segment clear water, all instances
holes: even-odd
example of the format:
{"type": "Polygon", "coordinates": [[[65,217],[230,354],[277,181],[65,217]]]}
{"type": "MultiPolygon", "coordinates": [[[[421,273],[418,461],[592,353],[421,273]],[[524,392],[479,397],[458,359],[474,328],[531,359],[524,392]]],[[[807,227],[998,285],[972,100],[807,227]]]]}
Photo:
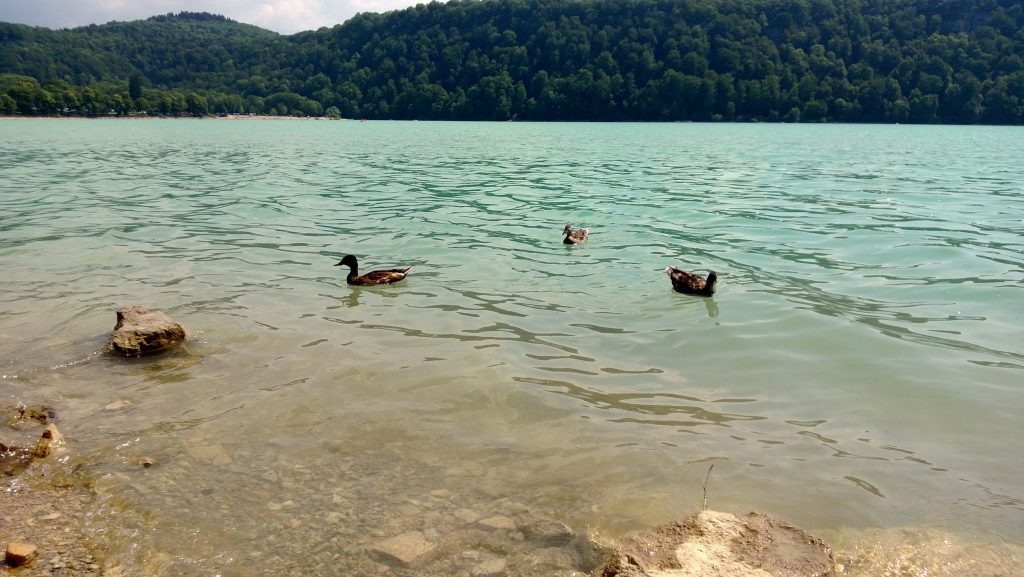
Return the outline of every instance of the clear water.
{"type": "Polygon", "coordinates": [[[708,505],[716,510],[771,512],[845,546],[867,533],[881,556],[897,554],[891,531],[917,536],[930,532],[986,550],[1019,545],[1024,529],[1024,400],[1024,131],[1019,128],[822,125],[428,123],[424,122],[0,120],[0,356],[4,403],[46,403],[56,407],[72,453],[93,481],[99,499],[91,522],[111,568],[146,575],[483,574],[497,557],[511,575],[586,568],[579,554],[535,543],[523,527],[547,518],[609,537],[699,510],[709,465],[708,505]],[[101,353],[119,307],[134,304],[164,311],[187,326],[191,340],[176,354],[128,363],[101,353]],[[401,285],[351,289],[336,262],[352,252],[365,270],[412,264],[411,276],[401,285]],[[373,550],[381,541],[416,530],[434,548],[410,569],[382,562],[373,550]],[[710,300],[673,293],[662,269],[671,264],[719,274],[719,292],[710,300]],[[587,244],[566,248],[559,234],[566,223],[591,229],[587,244]],[[481,519],[509,518],[520,530],[498,530],[481,519]]]}

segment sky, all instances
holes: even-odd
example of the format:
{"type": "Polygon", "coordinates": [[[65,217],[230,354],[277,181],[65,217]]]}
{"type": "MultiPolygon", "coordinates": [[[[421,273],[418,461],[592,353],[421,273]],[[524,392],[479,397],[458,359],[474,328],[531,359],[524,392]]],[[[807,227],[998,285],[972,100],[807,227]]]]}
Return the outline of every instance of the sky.
{"type": "Polygon", "coordinates": [[[339,24],[362,12],[385,12],[423,3],[430,0],[0,0],[0,22],[18,23],[57,29],[120,21],[142,20],[151,16],[182,12],[205,12],[222,15],[233,20],[286,34],[332,26],[339,24]]]}

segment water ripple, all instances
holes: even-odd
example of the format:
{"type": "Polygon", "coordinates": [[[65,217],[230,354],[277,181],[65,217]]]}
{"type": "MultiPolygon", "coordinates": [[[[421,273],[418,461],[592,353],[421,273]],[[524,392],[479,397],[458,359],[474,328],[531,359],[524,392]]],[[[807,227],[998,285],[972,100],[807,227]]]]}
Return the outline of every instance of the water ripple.
{"type": "Polygon", "coordinates": [[[885,514],[902,521],[930,507],[998,509],[1011,523],[1020,507],[1024,470],[1004,457],[1015,452],[1023,350],[1018,343],[1024,305],[1024,178],[1021,133],[994,127],[912,127],[688,125],[580,125],[424,123],[1,122],[5,130],[0,167],[0,255],[6,267],[0,299],[0,356],[14,395],[53,394],[84,415],[99,414],[108,397],[139,396],[138,420],[111,437],[150,432],[162,439],[142,439],[172,453],[186,429],[210,439],[251,429],[240,448],[258,454],[280,438],[337,435],[331,423],[344,422],[357,429],[373,418],[396,424],[395,459],[459,460],[459,443],[480,441],[497,478],[538,475],[580,462],[579,478],[613,468],[625,487],[665,479],[651,494],[676,491],[665,466],[717,462],[735,478],[734,499],[807,498],[806,483],[819,488],[822,503],[792,509],[834,511],[838,524],[866,524],[885,514]],[[118,306],[143,303],[184,318],[206,354],[183,370],[171,361],[122,368],[95,358],[118,306]],[[414,266],[408,280],[390,287],[348,287],[334,262],[351,252],[364,268],[414,266]],[[719,293],[706,300],[673,293],[663,270],[669,264],[719,273],[719,293]],[[559,234],[566,223],[592,230],[588,243],[567,248],[559,234]],[[206,417],[182,416],[183,398],[204,405],[206,417]],[[519,450],[515,465],[507,464],[507,447],[519,450]]]}

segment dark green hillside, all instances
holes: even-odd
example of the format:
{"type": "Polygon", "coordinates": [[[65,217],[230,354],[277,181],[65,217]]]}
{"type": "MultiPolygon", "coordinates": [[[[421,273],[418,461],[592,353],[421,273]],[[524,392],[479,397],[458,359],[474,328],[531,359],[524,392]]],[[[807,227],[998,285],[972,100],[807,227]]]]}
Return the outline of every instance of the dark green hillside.
{"type": "Polygon", "coordinates": [[[333,28],[282,36],[208,14],[188,14],[58,31],[0,23],[0,112],[49,113],[66,108],[81,112],[87,99],[91,112],[144,110],[169,113],[245,112],[306,115],[327,112],[349,117],[443,119],[808,121],[1023,124],[1024,116],[1024,8],[1020,0],[452,0],[381,14],[363,14],[333,28]]]}
{"type": "Polygon", "coordinates": [[[59,31],[13,24],[0,24],[0,71],[36,77],[39,81],[58,80],[82,86],[97,82],[123,80],[136,73],[163,87],[191,87],[217,89],[251,75],[263,66],[272,65],[274,55],[281,52],[286,43],[277,33],[232,21],[220,16],[198,13],[182,13],[178,15],[157,16],[143,21],[111,23],[59,31]]]}

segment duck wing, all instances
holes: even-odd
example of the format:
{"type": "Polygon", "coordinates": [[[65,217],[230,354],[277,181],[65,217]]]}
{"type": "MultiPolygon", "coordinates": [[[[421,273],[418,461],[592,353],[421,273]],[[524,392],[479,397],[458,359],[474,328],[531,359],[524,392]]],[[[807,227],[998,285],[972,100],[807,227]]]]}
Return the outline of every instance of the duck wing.
{"type": "Polygon", "coordinates": [[[566,244],[578,244],[584,241],[588,238],[589,232],[587,228],[583,228],[571,232],[566,236],[563,242],[566,244]]]}
{"type": "Polygon", "coordinates": [[[670,277],[674,290],[688,294],[698,294],[705,290],[706,283],[706,279],[700,275],[673,267],[669,267],[666,271],[670,277]]]}
{"type": "Polygon", "coordinates": [[[367,285],[388,284],[400,281],[405,278],[412,267],[401,268],[372,271],[362,275],[352,278],[350,284],[367,285]]]}

